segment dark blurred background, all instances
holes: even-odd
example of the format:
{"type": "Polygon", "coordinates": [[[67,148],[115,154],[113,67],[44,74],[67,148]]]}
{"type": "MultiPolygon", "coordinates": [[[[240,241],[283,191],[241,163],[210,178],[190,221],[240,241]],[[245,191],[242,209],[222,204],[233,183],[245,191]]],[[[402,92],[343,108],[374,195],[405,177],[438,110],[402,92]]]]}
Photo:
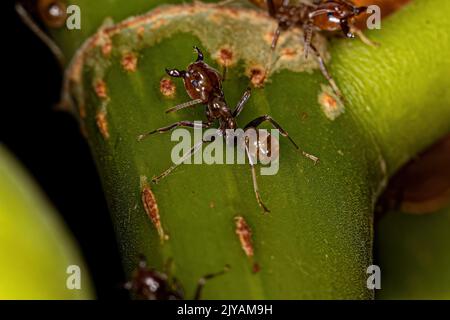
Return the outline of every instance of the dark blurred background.
{"type": "Polygon", "coordinates": [[[4,1],[3,20],[6,28],[2,31],[8,38],[7,45],[2,48],[7,57],[3,61],[3,79],[6,83],[0,118],[0,139],[26,168],[45,193],[50,201],[61,215],[77,241],[83,254],[96,288],[97,297],[101,299],[113,299],[126,298],[127,294],[120,288],[125,281],[111,221],[97,172],[87,144],[81,134],[76,120],[69,114],[54,110],[59,98],[62,76],[57,62],[48,49],[22,22],[15,12],[13,0],[4,1]]]}

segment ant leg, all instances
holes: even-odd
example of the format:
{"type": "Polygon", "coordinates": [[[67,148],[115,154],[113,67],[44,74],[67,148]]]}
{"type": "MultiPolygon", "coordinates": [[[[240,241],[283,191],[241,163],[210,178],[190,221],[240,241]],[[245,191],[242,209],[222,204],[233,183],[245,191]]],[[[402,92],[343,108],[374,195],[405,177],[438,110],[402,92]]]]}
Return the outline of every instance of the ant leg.
{"type": "Polygon", "coordinates": [[[173,277],[171,283],[172,291],[173,289],[176,294],[176,296],[180,298],[180,299],[184,299],[185,294],[184,293],[184,289],[181,283],[178,279],[179,278],[173,277]]]}
{"type": "MultiPolygon", "coordinates": [[[[208,143],[213,141],[211,138],[215,136],[214,135],[206,137],[206,139],[199,142],[192,147],[187,153],[183,155],[179,162],[174,164],[158,176],[152,178],[152,182],[156,184],[162,179],[166,177],[167,176],[179,166],[184,163],[184,161],[191,157],[191,156],[196,154],[201,148],[203,144],[204,143],[208,143]]],[[[208,124],[206,128],[210,126],[212,124],[208,124]]]]}
{"type": "Polygon", "coordinates": [[[309,55],[309,50],[311,46],[311,44],[313,33],[313,27],[311,22],[308,22],[305,27],[304,30],[304,55],[305,59],[307,59],[309,55]]]}
{"type": "Polygon", "coordinates": [[[222,79],[222,83],[223,82],[226,80],[227,72],[227,67],[225,64],[223,67],[222,73],[222,77],[221,75],[222,79]]]}
{"type": "Polygon", "coordinates": [[[200,150],[202,145],[205,141],[202,140],[195,145],[185,154],[182,157],[178,163],[174,164],[158,176],[152,178],[152,182],[156,184],[162,179],[166,177],[186,160],[196,153],[200,150]]]}
{"type": "Polygon", "coordinates": [[[281,32],[281,28],[282,27],[278,26],[275,32],[272,40],[271,49],[272,52],[276,50],[275,49],[277,45],[281,32]]]}
{"type": "Polygon", "coordinates": [[[381,45],[377,42],[375,42],[371,40],[366,36],[364,34],[361,30],[356,27],[352,25],[350,25],[350,31],[357,35],[362,42],[367,45],[373,47],[378,47],[381,45]]]}
{"type": "MultiPolygon", "coordinates": [[[[272,38],[271,50],[274,51],[277,45],[281,32],[282,29],[280,25],[279,24],[275,32],[273,39],[272,38]]],[[[267,3],[269,14],[271,17],[276,18],[276,10],[273,0],[267,0],[267,3]]],[[[289,4],[289,0],[283,0],[282,7],[287,7],[289,4]]]]}
{"type": "Polygon", "coordinates": [[[251,95],[251,89],[249,88],[248,87],[242,96],[235,109],[232,114],[233,118],[236,118],[240,114],[251,95]]]}
{"type": "Polygon", "coordinates": [[[209,128],[211,124],[211,123],[202,122],[200,125],[197,123],[189,121],[179,121],[168,126],[156,129],[147,133],[142,134],[138,136],[138,141],[142,140],[150,135],[157,133],[163,133],[171,130],[178,127],[184,127],[199,128],[197,127],[205,128],[209,128]]]}
{"type": "Polygon", "coordinates": [[[15,8],[17,13],[23,22],[23,23],[27,25],[34,34],[47,46],[56,58],[61,68],[64,68],[65,57],[60,48],[56,44],[39,26],[32,18],[26,10],[20,3],[16,3],[15,8]]]}
{"type": "Polygon", "coordinates": [[[257,182],[256,172],[255,168],[255,164],[250,154],[249,147],[249,142],[248,137],[246,137],[245,142],[245,148],[248,160],[251,168],[252,178],[253,185],[254,191],[258,205],[263,209],[264,213],[270,213],[270,211],[263,202],[261,196],[259,192],[259,188],[257,182]]]}
{"type": "Polygon", "coordinates": [[[267,0],[266,3],[267,1],[268,12],[271,17],[275,18],[276,12],[275,4],[274,4],[273,0],[267,0]]]}
{"type": "Polygon", "coordinates": [[[200,300],[202,291],[204,286],[207,281],[212,279],[216,277],[224,274],[230,269],[229,265],[225,265],[224,269],[221,271],[216,273],[208,274],[204,276],[199,279],[194,297],[194,300],[200,300]]]}
{"type": "Polygon", "coordinates": [[[173,263],[173,259],[172,258],[168,258],[165,263],[164,266],[164,272],[168,277],[169,279],[171,276],[173,263]]]}
{"type": "Polygon", "coordinates": [[[343,96],[340,90],[332,77],[329,72],[324,61],[319,52],[313,44],[311,43],[309,46],[315,54],[317,58],[319,63],[320,69],[323,75],[327,80],[332,88],[334,92],[339,98],[343,98],[343,96]]]}
{"type": "Polygon", "coordinates": [[[202,101],[201,99],[196,99],[191,101],[190,101],[177,105],[174,107],[170,108],[165,111],[167,113],[173,112],[189,107],[194,106],[203,102],[202,101]]]}
{"type": "Polygon", "coordinates": [[[355,36],[351,31],[347,19],[342,19],[340,22],[340,26],[342,30],[342,31],[347,38],[354,38],[355,36]]]}
{"type": "Polygon", "coordinates": [[[271,116],[267,115],[263,115],[255,119],[249,123],[244,127],[244,131],[245,131],[250,128],[255,128],[255,129],[264,122],[267,121],[275,128],[279,130],[280,133],[283,137],[288,138],[295,148],[302,153],[303,156],[311,160],[316,164],[319,160],[319,158],[313,155],[307,153],[299,148],[299,147],[295,142],[289,135],[288,132],[283,129],[271,116]]]}
{"type": "Polygon", "coordinates": [[[204,59],[204,57],[202,51],[196,46],[193,47],[198,56],[197,57],[196,62],[203,61],[204,59]]]}

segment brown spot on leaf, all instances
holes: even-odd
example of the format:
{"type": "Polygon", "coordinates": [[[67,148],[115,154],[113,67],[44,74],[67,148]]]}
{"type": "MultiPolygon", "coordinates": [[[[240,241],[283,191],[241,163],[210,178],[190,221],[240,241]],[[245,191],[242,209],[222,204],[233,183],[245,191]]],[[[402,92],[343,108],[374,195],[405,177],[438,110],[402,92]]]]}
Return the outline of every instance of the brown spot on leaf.
{"type": "Polygon", "coordinates": [[[97,113],[96,118],[96,123],[99,130],[104,139],[108,139],[110,138],[108,121],[107,120],[107,114],[105,110],[101,110],[97,113]]]}
{"type": "Polygon", "coordinates": [[[124,70],[128,72],[135,72],[137,68],[137,65],[138,59],[136,54],[132,52],[127,52],[122,55],[121,64],[124,70]]]}
{"type": "Polygon", "coordinates": [[[261,87],[263,86],[266,79],[267,74],[267,70],[264,68],[260,66],[254,66],[246,70],[247,77],[248,76],[249,77],[252,84],[256,87],[261,87]]]}
{"type": "Polygon", "coordinates": [[[331,120],[334,120],[343,113],[345,112],[344,106],[338,98],[332,91],[331,87],[322,85],[322,92],[319,94],[318,101],[321,106],[322,110],[327,118],[331,120]]]}
{"type": "Polygon", "coordinates": [[[176,85],[170,78],[164,77],[160,80],[160,91],[162,94],[164,96],[168,98],[174,98],[176,93],[176,85]]]}
{"type": "Polygon", "coordinates": [[[298,51],[296,49],[292,48],[284,48],[281,50],[281,54],[282,58],[287,59],[294,59],[298,55],[298,51]]]}
{"type": "Polygon", "coordinates": [[[213,56],[218,62],[221,66],[229,67],[235,63],[235,56],[232,49],[231,48],[227,46],[222,46],[224,47],[220,48],[218,52],[213,55],[213,56]]]}
{"type": "Polygon", "coordinates": [[[107,92],[107,88],[106,84],[102,79],[98,79],[95,83],[94,85],[94,89],[97,96],[101,99],[107,99],[108,97],[107,92]]]}

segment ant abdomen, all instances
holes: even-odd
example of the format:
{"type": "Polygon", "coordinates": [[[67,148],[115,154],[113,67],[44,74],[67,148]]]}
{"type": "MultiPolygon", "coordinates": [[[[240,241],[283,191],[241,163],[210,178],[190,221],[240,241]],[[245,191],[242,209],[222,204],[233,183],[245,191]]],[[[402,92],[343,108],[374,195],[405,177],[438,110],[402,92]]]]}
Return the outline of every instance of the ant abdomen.
{"type": "Polygon", "coordinates": [[[254,128],[250,128],[245,131],[244,139],[239,139],[240,147],[245,150],[246,149],[251,161],[255,163],[259,162],[263,164],[267,164],[277,160],[279,157],[279,140],[272,135],[266,130],[258,130],[254,128]]]}

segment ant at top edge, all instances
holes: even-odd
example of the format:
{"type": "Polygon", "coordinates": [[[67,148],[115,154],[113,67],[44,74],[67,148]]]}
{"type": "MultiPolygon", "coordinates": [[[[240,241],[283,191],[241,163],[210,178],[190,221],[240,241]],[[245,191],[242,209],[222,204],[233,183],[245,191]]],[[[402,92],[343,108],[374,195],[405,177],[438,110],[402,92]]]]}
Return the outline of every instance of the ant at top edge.
{"type": "MultiPolygon", "coordinates": [[[[183,80],[186,91],[192,100],[178,105],[167,110],[166,113],[177,111],[191,106],[202,105],[206,106],[205,115],[207,120],[200,123],[196,123],[191,121],[179,121],[170,125],[142,134],[138,138],[138,142],[152,134],[168,132],[178,127],[203,128],[209,128],[218,121],[219,125],[215,135],[201,141],[192,147],[187,153],[183,155],[179,163],[174,164],[162,173],[152,179],[152,182],[157,183],[163,178],[167,176],[187,159],[200,150],[203,143],[207,143],[212,141],[217,136],[224,138],[228,141],[236,136],[231,137],[226,135],[232,130],[238,129],[237,118],[243,109],[251,94],[251,89],[247,88],[234,109],[232,110],[226,101],[222,87],[222,78],[219,72],[204,62],[203,54],[199,48],[194,47],[197,54],[197,59],[187,67],[187,70],[170,69],[166,69],[167,74],[172,77],[179,78],[183,80]]],[[[271,139],[271,134],[267,134],[259,136],[256,128],[264,122],[269,122],[275,129],[279,130],[280,134],[288,139],[296,149],[300,151],[302,155],[316,163],[318,162],[318,158],[301,150],[291,137],[288,134],[270,115],[262,115],[249,122],[243,129],[245,133],[251,129],[256,130],[257,140],[256,146],[250,151],[248,139],[245,139],[243,147],[247,156],[251,168],[253,185],[254,192],[259,206],[260,206],[266,214],[270,211],[263,202],[260,195],[256,177],[255,163],[254,159],[262,155],[274,154],[275,149],[279,148],[277,139],[271,139]]]]}
{"type": "MultiPolygon", "coordinates": [[[[367,11],[367,7],[363,6],[359,7],[354,5],[350,0],[315,0],[310,4],[302,3],[290,4],[290,0],[282,0],[280,5],[272,0],[266,0],[267,9],[270,16],[278,22],[278,26],[274,33],[271,46],[272,52],[275,51],[281,32],[297,27],[302,29],[304,33],[304,55],[307,59],[310,51],[314,53],[318,61],[321,72],[332,88],[334,92],[339,98],[344,99],[342,93],[329,72],[321,55],[313,43],[312,43],[314,32],[342,32],[345,37],[354,39],[356,34],[365,44],[372,46],[378,46],[378,44],[373,42],[364,35],[353,23],[354,19],[367,11]]],[[[262,1],[249,0],[262,8],[262,1]]]]}

